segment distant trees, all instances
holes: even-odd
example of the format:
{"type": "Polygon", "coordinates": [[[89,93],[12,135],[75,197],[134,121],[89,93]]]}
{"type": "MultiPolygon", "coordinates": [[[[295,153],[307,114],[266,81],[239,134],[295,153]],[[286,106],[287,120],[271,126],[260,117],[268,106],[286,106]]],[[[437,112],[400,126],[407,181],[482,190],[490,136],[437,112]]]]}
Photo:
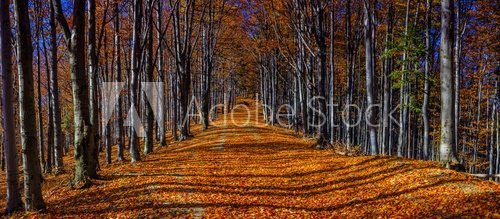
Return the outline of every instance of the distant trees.
{"type": "MultiPolygon", "coordinates": [[[[286,104],[291,105],[294,111],[288,122],[299,135],[299,128],[305,138],[313,136],[320,142],[327,135],[334,146],[342,153],[386,154],[409,158],[439,160],[445,163],[458,161],[469,167],[469,171],[492,169],[496,166],[496,147],[491,145],[497,141],[495,126],[494,106],[498,108],[494,90],[496,77],[491,59],[496,54],[486,45],[476,45],[477,31],[482,32],[481,25],[494,25],[478,11],[491,11],[494,7],[489,3],[463,0],[459,1],[440,1],[447,7],[434,8],[431,1],[417,2],[407,0],[389,1],[340,1],[326,2],[291,0],[274,2],[259,1],[244,6],[251,8],[247,24],[250,31],[251,45],[249,51],[254,60],[255,70],[261,74],[257,91],[264,107],[270,108],[263,113],[276,114],[275,105],[286,104]],[[328,131],[324,134],[322,125],[323,115],[328,117],[328,131]],[[325,109],[320,98],[327,98],[329,106],[325,109]],[[475,24],[472,19],[481,19],[485,24],[475,24]],[[330,74],[324,74],[323,65],[330,69],[330,74]],[[322,13],[318,13],[317,4],[321,5],[322,13]],[[485,168],[484,162],[491,163],[491,167],[485,168]],[[477,56],[487,50],[489,55],[477,56]],[[326,64],[323,52],[330,61],[326,64]],[[319,28],[318,21],[324,22],[319,28]],[[273,65],[275,60],[279,60],[277,65],[273,65]],[[475,103],[470,102],[471,97],[475,103]]],[[[268,124],[276,124],[271,118],[268,124]]]]}

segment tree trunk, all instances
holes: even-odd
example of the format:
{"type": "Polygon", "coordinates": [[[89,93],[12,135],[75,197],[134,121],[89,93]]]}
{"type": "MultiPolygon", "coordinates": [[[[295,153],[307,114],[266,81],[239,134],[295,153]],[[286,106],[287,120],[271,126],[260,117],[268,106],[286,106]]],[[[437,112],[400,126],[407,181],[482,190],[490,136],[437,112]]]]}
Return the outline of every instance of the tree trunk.
{"type": "MultiPolygon", "coordinates": [[[[41,78],[40,59],[39,44],[36,44],[37,60],[37,85],[38,107],[38,146],[40,154],[41,167],[45,169],[48,172],[52,171],[51,170],[51,163],[47,163],[45,160],[45,155],[44,150],[45,152],[44,137],[43,119],[42,112],[43,110],[41,92],[41,78]]],[[[41,40],[39,38],[39,26],[37,23],[36,28],[37,28],[36,32],[36,36],[37,40],[41,40]]],[[[50,158],[50,150],[47,146],[47,160],[51,159],[50,158]]],[[[35,21],[38,22],[40,21],[35,21]]]]}
{"type": "MultiPolygon", "coordinates": [[[[493,104],[492,117],[492,122],[491,139],[489,157],[489,171],[490,175],[494,174],[495,173],[494,149],[495,145],[497,148],[497,167],[498,165],[498,155],[499,151],[498,144],[499,144],[498,133],[499,129],[498,124],[498,106],[497,104],[493,104]]],[[[498,77],[499,69],[497,68],[493,77],[496,78],[495,83],[495,91],[493,99],[498,100],[498,77]]],[[[498,168],[497,170],[496,172],[498,172],[498,168]]]]}
{"type": "Polygon", "coordinates": [[[97,178],[98,160],[98,153],[100,141],[99,135],[98,112],[97,79],[98,71],[98,63],[96,51],[96,15],[95,17],[96,9],[96,4],[95,0],[87,0],[88,12],[88,25],[87,23],[88,31],[88,44],[88,66],[89,88],[89,103],[90,119],[91,127],[90,131],[94,137],[94,144],[88,146],[88,175],[92,178],[97,178]]]}
{"type": "MultiPolygon", "coordinates": [[[[115,49],[114,47],[115,53],[115,67],[116,81],[121,83],[122,79],[121,58],[120,23],[120,19],[118,3],[116,1],[114,4],[114,43],[115,49]]],[[[119,98],[116,111],[117,115],[117,127],[116,125],[117,133],[117,161],[124,161],[124,142],[123,135],[124,137],[123,125],[123,121],[122,102],[119,98]]]]}
{"type": "MultiPolygon", "coordinates": [[[[392,92],[391,85],[391,80],[390,75],[392,71],[393,64],[392,66],[393,59],[391,55],[387,55],[389,56],[384,58],[384,66],[383,101],[383,105],[382,128],[382,149],[381,153],[385,154],[387,150],[387,154],[392,155],[392,145],[390,140],[391,136],[391,132],[389,115],[392,107],[391,102],[392,102],[391,93],[392,92]]],[[[388,14],[388,20],[385,47],[386,53],[392,47],[393,35],[393,16],[394,8],[392,3],[389,3],[388,14]]]]}
{"type": "Polygon", "coordinates": [[[451,17],[452,16],[451,9],[451,5],[453,4],[453,0],[441,0],[441,25],[440,29],[441,33],[440,56],[440,73],[441,101],[441,132],[440,155],[440,162],[449,164],[451,162],[456,162],[456,159],[454,149],[454,119],[453,96],[452,58],[452,37],[453,37],[451,17]]]}
{"type": "Polygon", "coordinates": [[[90,181],[91,173],[95,173],[95,170],[90,170],[93,166],[89,166],[89,157],[94,151],[95,146],[94,141],[94,134],[90,120],[89,104],[89,90],[87,76],[85,69],[85,0],[75,0],[73,7],[73,18],[72,27],[71,31],[63,12],[60,0],[52,0],[56,13],[56,18],[60,25],[69,50],[69,59],[71,76],[73,101],[74,121],[74,144],[75,172],[72,183],[73,187],[85,187],[90,186],[90,181]]]}
{"type": "Polygon", "coordinates": [[[335,109],[334,105],[335,101],[335,57],[334,59],[335,53],[335,13],[333,5],[332,6],[330,14],[330,91],[329,95],[330,113],[330,144],[333,144],[336,139],[334,134],[335,130],[335,109]]]}
{"type": "MultiPolygon", "coordinates": [[[[133,19],[134,17],[133,27],[131,59],[131,71],[130,84],[131,88],[130,93],[130,111],[138,109],[139,105],[138,87],[139,83],[140,65],[140,58],[141,54],[140,49],[140,33],[142,30],[142,0],[133,0],[133,19]]],[[[128,115],[131,122],[130,131],[129,149],[132,163],[140,161],[139,144],[139,140],[136,134],[139,130],[134,130],[134,124],[141,121],[135,121],[134,115],[128,115]]]]}
{"type": "MultiPolygon", "coordinates": [[[[148,0],[147,4],[146,13],[147,18],[146,21],[147,27],[145,47],[146,48],[145,71],[146,82],[153,82],[154,65],[153,60],[154,59],[153,54],[153,9],[152,0],[148,0]]],[[[144,117],[145,125],[145,131],[146,137],[144,143],[144,154],[148,154],[153,152],[153,139],[154,121],[152,108],[153,106],[152,101],[148,101],[148,97],[146,96],[146,92],[147,88],[144,88],[142,92],[143,98],[145,105],[145,119],[144,117]]]]}
{"type": "Polygon", "coordinates": [[[371,0],[364,0],[365,16],[364,14],[365,34],[365,57],[366,77],[365,82],[366,82],[367,112],[367,119],[366,119],[369,131],[370,153],[374,155],[378,154],[378,145],[377,141],[376,128],[374,122],[374,113],[371,109],[374,105],[373,89],[375,62],[375,57],[373,57],[374,52],[374,41],[372,33],[373,31],[373,24],[371,8],[371,0]]]}
{"type": "Polygon", "coordinates": [[[42,176],[38,150],[35,108],[34,97],[33,70],[32,66],[33,56],[33,52],[29,17],[28,12],[28,5],[26,1],[14,0],[16,27],[17,53],[18,72],[19,78],[19,95],[20,127],[22,150],[24,179],[25,201],[25,209],[28,211],[42,211],[46,209],[41,190],[42,176]]]}
{"type": "Polygon", "coordinates": [[[180,4],[175,4],[173,11],[174,50],[176,71],[179,76],[179,82],[178,80],[180,96],[179,102],[180,110],[180,140],[186,140],[189,136],[189,111],[188,106],[190,98],[191,84],[191,58],[193,46],[191,41],[196,0],[187,0],[185,4],[185,9],[181,10],[180,4]],[[181,23],[180,11],[183,11],[184,15],[182,19],[184,23],[181,23]]]}
{"type": "Polygon", "coordinates": [[[460,33],[461,31],[461,19],[462,15],[461,2],[460,0],[457,1],[456,9],[455,30],[455,46],[454,53],[455,51],[454,57],[455,73],[454,78],[454,119],[454,136],[455,150],[459,145],[459,141],[458,137],[460,133],[459,134],[460,116],[460,96],[461,70],[461,59],[462,41],[462,37],[460,33]]]}
{"type": "MultiPolygon", "coordinates": [[[[408,84],[407,86],[408,77],[406,72],[407,70],[407,66],[406,62],[407,58],[407,53],[406,48],[403,52],[403,59],[401,69],[402,75],[401,75],[400,98],[400,114],[399,123],[400,121],[398,138],[397,155],[399,157],[403,157],[404,153],[404,149],[408,144],[407,138],[408,132],[407,134],[408,124],[408,84]]],[[[409,24],[410,0],[407,0],[406,7],[405,24],[404,37],[407,38],[408,34],[409,24]]],[[[406,40],[405,38],[405,48],[406,46],[406,40]]]]}
{"type": "Polygon", "coordinates": [[[352,143],[351,134],[351,124],[350,126],[351,118],[351,112],[350,105],[352,104],[354,92],[354,50],[355,49],[352,41],[351,22],[351,1],[347,0],[346,25],[346,39],[347,49],[346,53],[347,57],[347,91],[346,104],[344,108],[347,112],[346,119],[344,119],[344,122],[346,134],[346,150],[350,152],[350,147],[352,143]]]}
{"type": "Polygon", "coordinates": [[[213,22],[214,16],[213,1],[209,0],[208,12],[209,16],[209,21],[203,24],[202,49],[202,74],[203,78],[202,85],[202,96],[201,101],[202,109],[201,116],[203,129],[208,129],[210,119],[209,117],[211,94],[211,85],[213,65],[213,59],[212,61],[213,53],[213,42],[214,38],[213,33],[213,22]]]}
{"type": "MultiPolygon", "coordinates": [[[[163,23],[162,22],[162,18],[163,6],[162,1],[157,1],[157,19],[158,33],[157,31],[158,37],[158,70],[158,74],[160,78],[162,83],[165,83],[165,62],[164,49],[165,45],[163,41],[164,36],[162,32],[163,23]]],[[[160,138],[160,147],[166,146],[167,144],[165,137],[165,103],[162,98],[162,101],[158,101],[162,104],[159,107],[159,114],[160,121],[158,121],[159,130],[158,130],[160,138]]],[[[163,97],[165,93],[165,90],[161,90],[160,96],[163,97]]]]}
{"type": "Polygon", "coordinates": [[[325,116],[327,112],[326,97],[327,70],[326,55],[325,33],[324,28],[324,18],[323,20],[324,12],[324,8],[322,4],[319,0],[314,0],[311,5],[315,13],[315,27],[314,25],[316,44],[317,42],[317,48],[318,68],[319,72],[318,81],[318,92],[319,96],[318,101],[318,106],[320,111],[318,117],[319,130],[318,135],[317,144],[319,148],[324,149],[328,144],[328,136],[327,117],[325,116]]]}
{"type": "Polygon", "coordinates": [[[0,41],[1,54],[0,52],[2,83],[2,109],[4,136],[4,149],[0,155],[5,158],[7,198],[6,196],[7,201],[5,211],[5,215],[9,215],[22,210],[23,206],[20,191],[18,165],[16,146],[16,131],[12,92],[14,91],[13,87],[12,66],[12,50],[11,27],[9,11],[9,0],[0,0],[0,41]]]}
{"type": "Polygon", "coordinates": [[[429,82],[430,78],[431,58],[432,53],[431,52],[430,38],[431,24],[432,0],[426,0],[426,13],[425,17],[426,21],[425,42],[425,46],[426,50],[424,68],[424,97],[422,106],[423,132],[423,159],[425,160],[429,159],[430,135],[429,137],[430,131],[428,113],[429,98],[430,94],[429,82]]]}

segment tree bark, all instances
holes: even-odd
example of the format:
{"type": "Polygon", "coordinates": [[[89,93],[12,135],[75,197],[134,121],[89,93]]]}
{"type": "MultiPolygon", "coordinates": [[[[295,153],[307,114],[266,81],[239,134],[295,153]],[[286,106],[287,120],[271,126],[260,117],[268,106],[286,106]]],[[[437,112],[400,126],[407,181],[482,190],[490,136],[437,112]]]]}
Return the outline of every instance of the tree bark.
{"type": "MultiPolygon", "coordinates": [[[[391,133],[390,122],[389,116],[392,106],[391,102],[392,98],[391,80],[390,75],[393,69],[393,59],[392,55],[388,54],[384,59],[384,67],[383,100],[383,104],[382,127],[382,149],[381,153],[384,154],[392,155],[391,133]]],[[[385,53],[390,52],[388,51],[392,46],[393,42],[393,23],[394,7],[391,1],[388,7],[388,20],[386,38],[385,53]]]]}
{"type": "Polygon", "coordinates": [[[38,146],[34,97],[33,70],[32,64],[33,58],[33,52],[29,17],[28,12],[28,5],[26,1],[18,0],[14,0],[14,6],[16,25],[17,55],[19,82],[19,95],[20,127],[22,150],[24,179],[25,209],[28,211],[44,211],[46,208],[43,198],[41,189],[42,177],[40,162],[37,147],[38,146]]]}
{"type": "Polygon", "coordinates": [[[51,80],[50,84],[51,94],[52,96],[51,101],[52,101],[51,105],[53,113],[54,133],[55,164],[56,170],[56,174],[63,172],[63,158],[64,152],[63,154],[64,137],[62,132],[61,123],[61,116],[59,95],[58,74],[57,67],[58,63],[57,50],[58,50],[57,45],[56,25],[55,14],[55,10],[53,5],[51,1],[50,23],[51,31],[50,30],[51,38],[51,67],[50,76],[51,80]]]}
{"type": "Polygon", "coordinates": [[[317,144],[319,148],[324,149],[328,144],[328,134],[327,121],[326,112],[327,114],[326,95],[327,71],[326,54],[325,50],[326,50],[325,36],[324,25],[324,8],[322,3],[318,0],[313,0],[312,5],[315,15],[315,24],[314,28],[315,32],[315,36],[317,47],[318,69],[319,70],[318,81],[318,94],[319,96],[318,101],[318,105],[320,112],[318,120],[319,128],[318,133],[317,144]]]}
{"type": "Polygon", "coordinates": [[[375,71],[375,57],[373,57],[374,51],[374,41],[372,33],[373,31],[373,25],[372,14],[371,10],[372,6],[371,0],[364,0],[364,7],[365,11],[364,15],[365,33],[365,56],[366,78],[365,80],[366,84],[367,110],[366,114],[367,118],[366,119],[369,131],[370,152],[372,156],[378,154],[378,146],[376,128],[374,122],[374,118],[375,119],[373,110],[371,109],[374,105],[373,88],[374,79],[375,71]]]}
{"type": "MultiPolygon", "coordinates": [[[[404,147],[408,146],[408,137],[407,139],[408,133],[408,112],[409,94],[408,81],[407,66],[406,62],[408,53],[408,51],[406,51],[407,41],[405,38],[405,48],[403,52],[403,58],[401,69],[402,74],[401,74],[400,97],[400,115],[399,122],[400,120],[399,130],[397,152],[397,157],[404,157],[404,147]]],[[[404,37],[407,38],[408,34],[409,24],[410,0],[407,0],[406,7],[405,24],[404,37]]]]}
{"type": "Polygon", "coordinates": [[[425,40],[425,46],[426,50],[424,68],[424,89],[423,93],[424,93],[422,108],[423,129],[423,156],[424,160],[429,159],[430,136],[430,131],[428,113],[428,109],[430,92],[429,83],[430,79],[431,57],[432,53],[431,52],[430,37],[431,26],[432,0],[426,0],[426,13],[425,17],[426,21],[425,40]]]}
{"type": "MultiPolygon", "coordinates": [[[[147,16],[146,22],[147,26],[145,48],[146,46],[145,73],[147,82],[153,82],[154,65],[153,60],[154,59],[153,54],[153,0],[147,0],[146,16],[147,16]]],[[[143,94],[143,98],[145,105],[145,116],[144,120],[145,122],[145,126],[146,136],[144,144],[144,154],[148,154],[153,152],[153,143],[154,117],[152,109],[153,106],[146,96],[145,88],[141,93],[143,94]]]]}
{"type": "Polygon", "coordinates": [[[98,112],[97,79],[98,71],[98,63],[96,51],[96,8],[96,4],[95,0],[87,0],[88,12],[88,21],[87,25],[88,29],[87,37],[88,41],[88,52],[87,56],[89,64],[88,65],[89,89],[89,107],[90,115],[91,131],[94,138],[94,144],[88,146],[88,175],[93,178],[97,178],[98,160],[98,153],[100,141],[99,135],[98,112]]]}
{"type": "Polygon", "coordinates": [[[61,27],[62,32],[68,47],[69,53],[70,72],[72,88],[74,119],[74,143],[75,173],[72,182],[73,187],[86,187],[90,186],[90,181],[91,173],[95,173],[95,170],[90,170],[93,166],[89,166],[89,156],[94,152],[95,144],[94,145],[95,138],[90,119],[89,100],[89,91],[87,75],[85,68],[85,0],[75,0],[73,7],[73,17],[72,28],[70,29],[63,12],[60,0],[52,0],[56,14],[56,18],[61,27]]]}
{"type": "Polygon", "coordinates": [[[450,6],[453,4],[453,0],[441,0],[441,25],[440,30],[441,34],[440,55],[440,77],[441,99],[441,132],[440,155],[440,162],[449,164],[451,162],[456,162],[456,159],[454,149],[454,119],[453,96],[452,58],[452,41],[453,33],[451,28],[452,22],[451,23],[452,10],[450,6]]]}
{"type": "MultiPolygon", "coordinates": [[[[41,167],[47,172],[51,172],[51,162],[47,163],[45,160],[45,156],[44,131],[42,111],[43,111],[41,92],[41,76],[40,51],[39,44],[34,44],[36,45],[37,59],[37,85],[38,107],[38,145],[41,164],[41,167]]],[[[40,24],[41,20],[38,14],[35,16],[36,22],[35,28],[36,26],[35,34],[36,40],[40,40],[40,24]]],[[[50,160],[50,149],[47,144],[47,160],[51,161],[50,160]]]]}
{"type": "Polygon", "coordinates": [[[460,142],[458,137],[460,133],[459,134],[460,116],[460,96],[461,70],[461,55],[462,45],[461,26],[462,13],[461,0],[456,0],[456,18],[454,22],[456,26],[454,34],[455,32],[454,65],[455,74],[454,77],[454,119],[455,117],[454,126],[454,139],[455,147],[458,147],[460,142]]]}
{"type": "MultiPolygon", "coordinates": [[[[142,29],[142,0],[133,0],[133,16],[134,20],[133,25],[132,44],[131,59],[131,71],[130,84],[131,88],[130,93],[130,105],[131,109],[138,109],[139,103],[138,91],[140,68],[140,58],[141,54],[140,49],[140,33],[142,29]]],[[[134,130],[133,125],[131,126],[130,132],[129,149],[132,163],[140,161],[139,144],[137,136],[135,132],[140,130],[134,130]]],[[[131,123],[132,124],[140,121],[135,121],[134,115],[129,115],[131,123]]]]}
{"type": "MultiPolygon", "coordinates": [[[[119,7],[117,1],[114,4],[114,44],[115,56],[114,54],[115,60],[115,67],[116,81],[121,83],[122,79],[121,58],[121,50],[120,27],[120,20],[119,7]]],[[[123,135],[124,137],[123,122],[122,102],[119,98],[116,111],[117,115],[117,126],[116,126],[118,138],[117,139],[117,161],[124,161],[124,142],[123,135]]]]}
{"type": "MultiPolygon", "coordinates": [[[[163,1],[157,1],[157,20],[158,32],[157,30],[158,38],[158,68],[158,74],[163,84],[166,80],[165,75],[165,58],[164,54],[165,50],[165,44],[163,41],[164,35],[162,32],[163,22],[162,24],[163,1]]],[[[167,145],[167,142],[165,138],[166,131],[165,124],[165,103],[162,101],[160,101],[161,105],[157,107],[159,107],[159,116],[160,120],[158,124],[159,128],[160,147],[163,147],[167,145]]],[[[165,95],[165,90],[162,90],[161,96],[165,95]]]]}
{"type": "Polygon", "coordinates": [[[2,81],[2,109],[4,136],[4,149],[0,155],[5,158],[7,198],[6,196],[7,201],[5,211],[5,215],[9,215],[22,210],[23,205],[20,193],[18,163],[16,147],[16,131],[12,92],[14,91],[13,87],[12,66],[12,50],[11,27],[9,11],[10,0],[0,0],[0,43],[1,53],[0,53],[2,81]]]}
{"type": "Polygon", "coordinates": [[[346,39],[347,49],[346,53],[347,57],[347,93],[345,109],[347,112],[346,119],[344,119],[345,130],[346,134],[346,150],[350,152],[350,147],[352,143],[350,121],[351,123],[351,112],[350,105],[352,104],[354,92],[354,65],[355,47],[353,42],[351,27],[351,0],[347,0],[346,13],[346,39]]]}
{"type": "Polygon", "coordinates": [[[329,95],[330,113],[330,144],[333,144],[336,139],[335,138],[335,109],[334,105],[335,101],[335,49],[335,10],[334,5],[333,7],[334,2],[330,3],[332,4],[330,15],[330,91],[329,95]]]}

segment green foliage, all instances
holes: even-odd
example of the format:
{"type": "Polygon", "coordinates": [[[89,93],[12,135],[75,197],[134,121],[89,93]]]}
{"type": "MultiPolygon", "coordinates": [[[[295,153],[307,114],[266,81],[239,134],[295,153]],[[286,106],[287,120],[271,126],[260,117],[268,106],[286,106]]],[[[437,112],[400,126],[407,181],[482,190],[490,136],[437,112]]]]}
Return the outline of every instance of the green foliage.
{"type": "MultiPolygon", "coordinates": [[[[396,65],[401,67],[396,70],[393,70],[390,74],[390,78],[394,89],[405,89],[410,85],[423,83],[425,79],[422,69],[422,63],[424,58],[427,53],[422,37],[425,30],[418,29],[415,23],[409,23],[408,32],[397,40],[389,45],[387,50],[383,53],[382,58],[388,58],[396,56],[407,56],[403,59],[396,59],[396,65]]],[[[407,106],[412,112],[420,113],[421,110],[415,101],[409,101],[412,103],[407,106]]],[[[412,92],[402,92],[404,95],[408,95],[411,100],[415,100],[416,93],[412,92]]]]}
{"type": "Polygon", "coordinates": [[[72,116],[69,112],[68,110],[64,109],[63,110],[61,122],[61,129],[65,132],[69,132],[72,126],[72,116]]]}

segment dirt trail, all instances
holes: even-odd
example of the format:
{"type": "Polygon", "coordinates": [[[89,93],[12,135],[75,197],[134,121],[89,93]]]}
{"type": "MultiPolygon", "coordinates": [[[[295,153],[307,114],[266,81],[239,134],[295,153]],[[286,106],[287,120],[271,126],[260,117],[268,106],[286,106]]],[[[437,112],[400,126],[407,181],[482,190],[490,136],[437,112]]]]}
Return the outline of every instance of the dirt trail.
{"type": "Polygon", "coordinates": [[[482,217],[500,217],[500,184],[477,180],[463,174],[441,168],[432,162],[404,160],[391,157],[341,157],[330,151],[322,151],[312,148],[313,141],[294,137],[290,130],[263,125],[261,114],[256,114],[253,102],[249,99],[246,103],[251,109],[249,124],[243,126],[247,117],[244,108],[238,108],[234,116],[235,125],[230,120],[225,126],[221,116],[208,131],[201,131],[199,126],[193,126],[194,138],[183,142],[170,144],[167,148],[155,148],[155,152],[136,164],[113,164],[109,166],[102,164],[102,180],[97,180],[92,188],[85,190],[70,190],[62,183],[69,175],[48,178],[44,190],[50,216],[60,216],[70,214],[82,216],[158,216],[192,218],[229,217],[233,218],[290,217],[294,214],[303,217],[451,217],[461,216],[482,217]]]}

